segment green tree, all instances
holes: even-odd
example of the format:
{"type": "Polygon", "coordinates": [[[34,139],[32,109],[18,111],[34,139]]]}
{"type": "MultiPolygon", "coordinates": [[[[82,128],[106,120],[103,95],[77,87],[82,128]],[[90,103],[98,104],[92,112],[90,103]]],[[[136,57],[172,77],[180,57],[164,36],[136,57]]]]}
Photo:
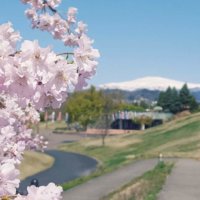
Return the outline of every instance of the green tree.
{"type": "Polygon", "coordinates": [[[191,96],[190,103],[190,111],[194,112],[194,111],[198,110],[199,105],[198,104],[193,96],[191,96]]]}
{"type": "Polygon", "coordinates": [[[175,114],[179,112],[180,112],[181,108],[181,105],[179,95],[177,90],[175,89],[177,88],[172,88],[169,101],[169,111],[175,114]]]}
{"type": "Polygon", "coordinates": [[[181,106],[181,110],[184,111],[182,110],[187,110],[194,111],[198,109],[198,104],[195,99],[191,94],[187,86],[187,84],[184,84],[180,91],[179,95],[181,106]]]}
{"type": "Polygon", "coordinates": [[[184,110],[187,110],[194,111],[198,109],[198,104],[195,99],[190,93],[189,88],[188,90],[187,84],[184,84],[180,91],[179,92],[175,89],[177,88],[170,88],[169,86],[165,92],[161,92],[158,99],[158,106],[161,106],[165,111],[169,111],[175,114],[184,110]]]}
{"type": "Polygon", "coordinates": [[[107,116],[112,114],[111,113],[119,109],[119,103],[116,98],[115,100],[112,95],[113,94],[108,94],[102,91],[97,91],[93,85],[90,89],[83,91],[76,92],[72,94],[66,103],[63,107],[62,111],[64,112],[68,112],[69,114],[69,123],[76,122],[80,123],[86,130],[89,124],[95,124],[101,117],[101,122],[103,118],[103,125],[101,125],[103,129],[107,129],[109,126],[107,118],[109,117],[107,116]]]}
{"type": "Polygon", "coordinates": [[[115,102],[113,99],[113,96],[109,94],[104,93],[102,103],[103,101],[102,108],[102,112],[98,119],[95,127],[99,129],[100,129],[100,133],[102,140],[102,146],[106,145],[105,144],[105,140],[109,132],[109,129],[112,122],[112,117],[111,117],[113,112],[117,110],[118,110],[118,105],[119,105],[116,100],[115,102]]]}
{"type": "Polygon", "coordinates": [[[184,110],[188,110],[190,109],[190,105],[191,97],[190,92],[187,86],[187,84],[184,84],[179,93],[179,96],[181,105],[181,109],[182,111],[184,110]]]}
{"type": "Polygon", "coordinates": [[[118,104],[119,108],[119,110],[134,111],[142,112],[146,110],[142,107],[138,105],[128,103],[124,102],[122,102],[118,104]]]}
{"type": "Polygon", "coordinates": [[[72,94],[69,98],[67,102],[64,106],[64,112],[68,112],[69,114],[69,122],[78,122],[86,129],[89,124],[93,124],[100,115],[102,114],[103,110],[103,103],[104,105],[103,99],[103,95],[101,91],[96,91],[95,87],[92,86],[89,90],[76,92],[72,94]]]}
{"type": "Polygon", "coordinates": [[[165,92],[163,91],[161,91],[158,98],[157,105],[162,107],[164,110],[165,98],[165,92]]]}
{"type": "Polygon", "coordinates": [[[158,106],[160,106],[164,109],[162,110],[169,111],[170,111],[171,99],[172,95],[172,91],[171,87],[168,87],[166,91],[165,92],[161,92],[158,99],[158,106]]]}

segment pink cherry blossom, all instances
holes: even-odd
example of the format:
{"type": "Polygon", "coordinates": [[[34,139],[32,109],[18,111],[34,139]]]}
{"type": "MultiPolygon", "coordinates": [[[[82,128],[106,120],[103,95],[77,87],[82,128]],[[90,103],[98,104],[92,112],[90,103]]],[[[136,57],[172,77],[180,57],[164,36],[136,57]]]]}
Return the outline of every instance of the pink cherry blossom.
{"type": "Polygon", "coordinates": [[[76,9],[78,8],[70,7],[68,10],[67,17],[68,15],[68,22],[71,23],[75,23],[76,21],[76,15],[78,10],[76,9]]]}
{"type": "Polygon", "coordinates": [[[14,199],[16,200],[48,200],[60,200],[62,199],[61,194],[62,190],[63,192],[62,187],[58,186],[57,187],[54,183],[50,183],[46,186],[41,186],[39,187],[31,186],[27,188],[28,192],[28,194],[27,196],[23,196],[19,195],[14,199]]]}
{"type": "MultiPolygon", "coordinates": [[[[87,25],[76,20],[77,9],[72,7],[68,9],[66,19],[62,17],[56,9],[62,1],[60,0],[21,0],[24,4],[28,4],[29,6],[25,13],[27,17],[32,23],[32,27],[44,31],[48,31],[54,38],[59,40],[68,48],[72,49],[72,52],[57,55],[50,47],[42,48],[37,40],[33,41],[25,40],[18,44],[21,39],[19,32],[15,31],[10,22],[0,25],[0,198],[4,196],[14,195],[19,184],[18,176],[19,172],[16,168],[21,162],[25,148],[29,150],[38,149],[42,150],[47,147],[47,143],[42,136],[37,135],[33,136],[32,129],[29,128],[31,124],[35,124],[39,122],[39,115],[38,111],[44,111],[47,107],[59,108],[63,102],[67,99],[68,93],[81,88],[87,85],[87,80],[91,78],[95,73],[98,62],[96,60],[99,56],[98,50],[92,47],[93,41],[86,35],[87,29],[87,25]]],[[[61,196],[62,188],[52,183],[48,185],[37,188],[34,186],[28,187],[28,196],[23,196],[19,195],[14,199],[19,200],[27,199],[28,200],[61,200],[61,196]]]]}
{"type": "Polygon", "coordinates": [[[0,164],[0,196],[9,195],[15,195],[16,191],[16,189],[19,185],[19,179],[17,179],[18,174],[19,176],[19,171],[17,170],[13,164],[8,162],[9,163],[6,163],[0,164]]]}
{"type": "Polygon", "coordinates": [[[48,5],[52,7],[53,8],[57,7],[57,5],[58,7],[61,2],[61,0],[49,0],[48,3],[48,5]]]}
{"type": "Polygon", "coordinates": [[[80,35],[82,35],[82,34],[87,32],[87,24],[86,24],[81,21],[79,22],[78,23],[77,27],[75,31],[80,35]]]}

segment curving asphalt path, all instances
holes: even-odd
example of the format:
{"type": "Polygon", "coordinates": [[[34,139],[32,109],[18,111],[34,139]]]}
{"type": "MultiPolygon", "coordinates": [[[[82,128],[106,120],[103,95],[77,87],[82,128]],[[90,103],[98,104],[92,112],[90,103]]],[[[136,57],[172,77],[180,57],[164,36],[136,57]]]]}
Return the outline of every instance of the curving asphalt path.
{"type": "Polygon", "coordinates": [[[26,192],[26,189],[28,185],[30,185],[31,180],[35,178],[39,180],[39,185],[46,185],[50,182],[53,182],[57,184],[61,184],[68,181],[75,179],[81,176],[87,175],[96,169],[97,161],[89,157],[80,154],[74,153],[65,152],[54,150],[49,150],[44,153],[46,153],[55,158],[55,161],[52,167],[46,170],[29,177],[20,183],[19,191],[22,192],[26,192]]]}
{"type": "MultiPolygon", "coordinates": [[[[113,191],[121,187],[135,178],[140,176],[147,171],[153,169],[158,161],[155,159],[148,160],[138,161],[127,166],[121,168],[113,172],[91,180],[81,185],[71,189],[63,193],[64,200],[99,200],[113,191]]],[[[175,162],[175,166],[167,179],[165,184],[162,190],[159,194],[157,200],[200,200],[200,188],[199,190],[200,182],[200,161],[189,159],[167,158],[164,160],[175,162]]]]}
{"type": "Polygon", "coordinates": [[[106,174],[91,180],[81,185],[71,189],[63,193],[63,200],[98,200],[121,187],[122,186],[126,184],[135,178],[140,176],[146,172],[154,168],[157,163],[158,163],[158,159],[150,159],[148,160],[141,160],[123,167],[108,174],[106,174]]]}

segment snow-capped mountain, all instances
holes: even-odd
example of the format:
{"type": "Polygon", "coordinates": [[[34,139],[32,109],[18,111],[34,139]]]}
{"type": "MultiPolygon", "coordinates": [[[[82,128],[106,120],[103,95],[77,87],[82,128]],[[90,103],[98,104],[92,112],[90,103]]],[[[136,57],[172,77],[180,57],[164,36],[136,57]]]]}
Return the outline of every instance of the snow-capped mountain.
{"type": "MultiPolygon", "coordinates": [[[[172,87],[174,87],[179,90],[180,89],[182,88],[183,84],[185,84],[185,82],[179,81],[174,80],[160,77],[145,77],[143,78],[142,78],[130,81],[117,83],[113,83],[103,84],[99,86],[100,88],[105,89],[116,89],[128,91],[132,91],[144,89],[151,90],[157,90],[162,91],[166,90],[169,86],[172,87]]],[[[191,90],[200,90],[200,84],[194,83],[187,83],[188,88],[191,90]]]]}

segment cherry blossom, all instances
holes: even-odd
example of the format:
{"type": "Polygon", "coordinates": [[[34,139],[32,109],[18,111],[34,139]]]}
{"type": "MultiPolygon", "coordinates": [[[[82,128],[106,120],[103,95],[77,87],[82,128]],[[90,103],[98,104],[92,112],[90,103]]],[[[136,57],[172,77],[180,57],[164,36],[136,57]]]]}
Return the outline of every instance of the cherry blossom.
{"type": "Polygon", "coordinates": [[[15,195],[16,189],[19,185],[20,180],[16,177],[19,175],[19,172],[12,163],[2,163],[4,164],[0,164],[0,196],[15,195]]]}
{"type": "Polygon", "coordinates": [[[78,11],[77,8],[71,7],[68,9],[68,11],[67,15],[68,19],[67,19],[69,23],[75,23],[76,21],[76,15],[78,11]]]}
{"type": "Polygon", "coordinates": [[[28,194],[29,195],[25,196],[18,195],[16,199],[15,197],[15,200],[48,200],[61,200],[61,196],[62,188],[63,187],[57,186],[53,183],[50,183],[46,186],[41,186],[39,187],[31,186],[27,188],[28,192],[28,194]]]}
{"type": "Polygon", "coordinates": [[[15,196],[17,187],[19,186],[19,182],[17,166],[22,162],[24,150],[43,150],[47,147],[47,143],[41,135],[33,135],[31,127],[32,124],[36,124],[40,121],[39,113],[49,107],[55,108],[59,108],[64,101],[66,101],[69,92],[87,86],[87,80],[91,78],[96,72],[96,68],[98,63],[96,59],[100,56],[98,50],[93,48],[93,41],[86,35],[87,29],[87,25],[81,21],[77,21],[77,16],[78,10],[73,7],[69,8],[64,19],[56,9],[62,0],[20,0],[25,4],[30,5],[25,12],[27,17],[31,22],[33,27],[50,33],[54,39],[60,40],[67,49],[72,49],[71,52],[66,52],[58,54],[53,51],[49,46],[44,48],[40,46],[37,40],[32,41],[22,40],[19,32],[15,31],[11,22],[0,25],[0,198],[9,199],[24,200],[61,200],[62,188],[50,182],[47,186],[38,187],[33,186],[27,187],[28,196],[19,195],[15,196]]]}
{"type": "Polygon", "coordinates": [[[74,47],[75,49],[74,54],[73,61],[77,66],[78,74],[81,80],[77,80],[78,85],[75,86],[75,88],[81,88],[87,86],[87,80],[91,78],[95,74],[98,63],[96,60],[99,56],[98,50],[92,47],[93,41],[86,35],[87,29],[87,25],[81,21],[77,22],[76,17],[78,11],[77,8],[71,7],[68,10],[66,19],[64,19],[60,16],[56,10],[52,9],[51,5],[51,1],[45,1],[42,5],[40,1],[36,4],[34,0],[30,1],[24,1],[24,3],[27,3],[33,6],[32,10],[26,10],[27,17],[31,20],[33,28],[37,28],[43,31],[48,31],[54,38],[62,41],[64,45],[74,47]],[[46,12],[44,14],[43,11],[45,8],[46,12]]]}

